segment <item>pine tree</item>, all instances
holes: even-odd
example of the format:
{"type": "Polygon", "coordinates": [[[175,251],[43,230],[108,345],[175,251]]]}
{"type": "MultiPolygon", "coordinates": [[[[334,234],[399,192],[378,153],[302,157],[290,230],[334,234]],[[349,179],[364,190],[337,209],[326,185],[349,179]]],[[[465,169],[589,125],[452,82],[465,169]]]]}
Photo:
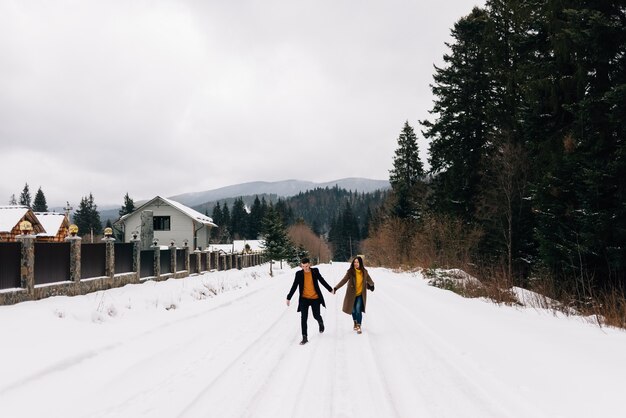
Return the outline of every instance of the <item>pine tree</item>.
{"type": "Polygon", "coordinates": [[[407,120],[398,138],[398,144],[393,161],[393,168],[390,172],[390,182],[396,198],[396,203],[394,209],[394,214],[401,218],[406,218],[417,215],[416,210],[417,206],[415,188],[422,179],[424,175],[423,165],[420,159],[417,138],[412,127],[411,127],[407,120]]]}
{"type": "Polygon", "coordinates": [[[118,213],[120,217],[124,216],[124,215],[132,213],[135,209],[135,207],[133,199],[129,196],[128,192],[127,192],[124,197],[124,202],[121,208],[118,213]]]}
{"type": "Polygon", "coordinates": [[[544,265],[571,290],[590,287],[592,281],[598,286],[624,289],[626,282],[626,252],[624,244],[626,240],[626,190],[623,179],[626,173],[626,128],[626,58],[623,51],[626,40],[626,28],[623,2],[594,0],[586,2],[567,1],[550,3],[550,55],[545,55],[553,58],[537,66],[542,83],[534,86],[535,98],[549,97],[552,107],[535,117],[532,127],[540,140],[533,144],[535,207],[537,218],[536,236],[539,244],[539,253],[544,265]]]}
{"type": "Polygon", "coordinates": [[[332,222],[329,234],[329,241],[333,247],[333,258],[337,260],[344,261],[351,259],[358,251],[360,238],[360,227],[349,202],[347,202],[341,214],[332,222]]]}
{"type": "Polygon", "coordinates": [[[213,221],[217,226],[211,229],[211,243],[217,244],[221,242],[221,232],[224,228],[223,221],[221,206],[219,200],[213,208],[211,217],[213,221]]]}
{"type": "Polygon", "coordinates": [[[435,97],[433,109],[429,112],[438,118],[433,121],[420,121],[426,129],[423,133],[430,142],[429,152],[430,172],[433,176],[432,187],[434,192],[430,206],[437,212],[450,214],[470,221],[475,211],[475,204],[481,177],[481,160],[487,153],[488,138],[490,131],[489,121],[493,119],[494,86],[492,80],[494,76],[489,65],[490,49],[486,42],[489,38],[489,15],[484,9],[474,8],[470,14],[457,22],[451,32],[454,43],[446,44],[452,51],[443,57],[446,66],[442,68],[435,67],[434,82],[431,88],[435,97]]]}
{"type": "MultiPolygon", "coordinates": [[[[281,260],[291,258],[295,252],[294,247],[288,237],[286,228],[283,223],[279,214],[275,208],[270,204],[263,222],[263,244],[266,255],[271,260],[281,260]]],[[[272,268],[270,263],[270,272],[272,275],[272,268]]]]}
{"type": "Polygon", "coordinates": [[[23,206],[31,207],[31,199],[32,201],[31,195],[29,189],[28,183],[26,183],[21,193],[19,201],[19,204],[23,206]]]}
{"type": "Polygon", "coordinates": [[[246,237],[248,226],[248,214],[246,210],[245,205],[241,197],[234,200],[233,207],[231,217],[231,233],[234,239],[245,239],[246,237]]]}
{"type": "Polygon", "coordinates": [[[41,187],[39,187],[34,200],[32,210],[36,212],[47,212],[48,210],[46,199],[41,187]]]}
{"type": "Polygon", "coordinates": [[[220,232],[221,235],[220,240],[221,243],[232,243],[232,234],[230,230],[231,220],[231,216],[230,211],[227,204],[225,202],[222,208],[222,225],[220,232]]]}
{"type": "Polygon", "coordinates": [[[12,194],[9,201],[9,205],[10,205],[14,206],[18,204],[17,201],[15,194],[12,194]]]}
{"type": "Polygon", "coordinates": [[[102,225],[99,213],[92,194],[90,192],[89,196],[82,197],[79,207],[74,214],[74,224],[76,224],[79,230],[79,234],[86,236],[91,234],[98,235],[102,234],[102,225]]]}
{"type": "Polygon", "coordinates": [[[262,227],[263,211],[261,204],[261,202],[256,195],[254,201],[250,210],[247,234],[246,234],[249,239],[257,239],[260,233],[262,227]]]}

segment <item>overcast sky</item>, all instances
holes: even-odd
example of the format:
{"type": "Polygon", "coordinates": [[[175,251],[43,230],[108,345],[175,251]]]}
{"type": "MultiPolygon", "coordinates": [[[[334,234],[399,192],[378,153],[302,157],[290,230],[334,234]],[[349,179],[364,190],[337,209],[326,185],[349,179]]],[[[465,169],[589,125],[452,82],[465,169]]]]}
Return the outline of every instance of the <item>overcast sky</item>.
{"type": "Polygon", "coordinates": [[[419,135],[423,161],[428,147],[419,134],[418,120],[426,118],[433,104],[429,86],[432,81],[433,64],[441,64],[453,23],[485,1],[473,0],[410,1],[316,0],[303,1],[273,0],[194,1],[172,0],[62,0],[56,1],[0,0],[0,204],[8,204],[12,193],[18,197],[27,182],[33,196],[40,186],[50,206],[77,203],[91,192],[98,206],[121,205],[126,191],[135,200],[213,189],[243,182],[295,179],[322,182],[348,177],[387,179],[400,131],[407,119],[419,135]]]}

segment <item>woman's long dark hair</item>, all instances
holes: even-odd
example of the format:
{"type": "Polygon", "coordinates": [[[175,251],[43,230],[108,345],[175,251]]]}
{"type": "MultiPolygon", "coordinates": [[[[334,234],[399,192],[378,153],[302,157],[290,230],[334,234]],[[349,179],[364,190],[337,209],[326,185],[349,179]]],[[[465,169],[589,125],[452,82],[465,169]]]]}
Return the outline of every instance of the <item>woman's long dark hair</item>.
{"type": "Polygon", "coordinates": [[[363,261],[361,256],[356,256],[352,261],[349,270],[355,270],[354,264],[354,260],[356,259],[359,261],[360,269],[360,270],[364,270],[365,268],[363,261]]]}

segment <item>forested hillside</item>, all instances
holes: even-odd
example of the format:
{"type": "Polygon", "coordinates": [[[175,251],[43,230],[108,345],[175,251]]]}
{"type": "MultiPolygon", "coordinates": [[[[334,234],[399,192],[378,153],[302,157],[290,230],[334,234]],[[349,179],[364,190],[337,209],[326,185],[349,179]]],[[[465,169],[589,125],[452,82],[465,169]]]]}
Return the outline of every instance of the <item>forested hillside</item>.
{"type": "MultiPolygon", "coordinates": [[[[421,165],[414,170],[421,179],[399,177],[392,181],[395,209],[372,243],[372,248],[382,248],[386,243],[399,245],[380,261],[398,254],[411,243],[413,254],[404,253],[397,263],[464,265],[522,286],[541,284],[556,294],[571,294],[580,303],[601,293],[626,290],[626,86],[626,6],[623,1],[490,0],[483,9],[477,7],[455,24],[443,66],[435,68],[432,89],[435,98],[430,118],[421,122],[423,135],[430,140],[429,156],[430,172],[421,174],[421,165]]],[[[402,153],[396,155],[395,168],[402,171],[402,153]]]]}
{"type": "Polygon", "coordinates": [[[333,258],[341,260],[347,259],[358,251],[360,241],[368,237],[372,216],[383,203],[388,193],[387,191],[377,191],[369,193],[361,193],[344,190],[336,186],[331,188],[318,188],[287,198],[269,201],[263,196],[247,196],[234,199],[230,205],[228,201],[212,203],[212,212],[208,212],[219,227],[212,230],[212,241],[216,243],[226,243],[234,239],[255,239],[263,234],[263,221],[266,217],[271,207],[278,215],[283,228],[299,223],[304,223],[318,236],[329,242],[333,249],[333,258]]]}

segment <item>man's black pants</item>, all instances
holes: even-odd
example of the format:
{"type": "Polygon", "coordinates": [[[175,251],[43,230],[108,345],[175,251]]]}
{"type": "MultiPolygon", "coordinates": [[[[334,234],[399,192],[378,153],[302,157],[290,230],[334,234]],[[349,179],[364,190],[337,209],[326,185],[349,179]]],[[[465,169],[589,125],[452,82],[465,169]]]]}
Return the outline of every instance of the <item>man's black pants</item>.
{"type": "Polygon", "coordinates": [[[307,329],[308,311],[310,306],[312,310],[313,316],[318,322],[318,323],[322,322],[322,318],[320,314],[320,307],[321,303],[320,299],[313,299],[301,298],[300,304],[301,310],[301,327],[303,336],[308,336],[307,329]]]}

